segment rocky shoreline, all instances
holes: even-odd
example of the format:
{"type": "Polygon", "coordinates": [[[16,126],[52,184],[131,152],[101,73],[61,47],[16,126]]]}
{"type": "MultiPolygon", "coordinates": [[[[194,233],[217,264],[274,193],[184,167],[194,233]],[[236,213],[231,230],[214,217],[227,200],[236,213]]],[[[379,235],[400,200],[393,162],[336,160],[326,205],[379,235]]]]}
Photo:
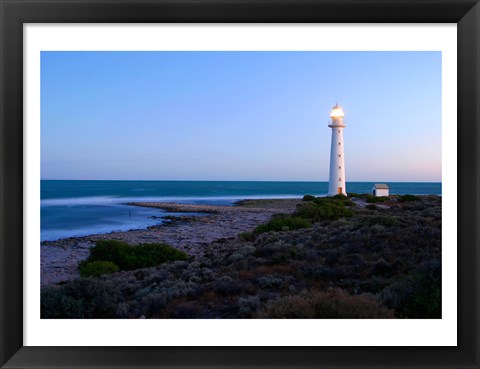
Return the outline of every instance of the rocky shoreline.
{"type": "Polygon", "coordinates": [[[206,252],[212,251],[211,242],[234,237],[240,233],[251,231],[258,225],[267,222],[274,213],[293,213],[300,199],[271,199],[267,200],[241,200],[233,206],[194,205],[186,204],[145,202],[128,203],[127,205],[158,208],[171,212],[192,213],[201,213],[205,216],[191,216],[169,217],[167,222],[144,229],[68,238],[52,241],[46,241],[41,243],[41,285],[44,286],[68,281],[79,276],[77,268],[78,262],[88,257],[90,248],[99,240],[112,239],[124,241],[133,244],[156,242],[165,243],[186,252],[191,256],[200,257],[206,252]]]}
{"type": "Polygon", "coordinates": [[[265,200],[243,201],[229,207],[176,204],[141,203],[134,206],[154,206],[189,216],[143,230],[96,235],[44,244],[53,256],[41,267],[45,277],[41,291],[41,316],[46,319],[125,318],[170,319],[229,319],[248,318],[271,319],[285,318],[344,319],[404,318],[437,319],[442,317],[441,298],[442,198],[437,196],[397,195],[388,199],[360,196],[327,198],[306,196],[301,200],[265,200]],[[160,242],[170,244],[177,255],[161,252],[168,262],[149,263],[158,255],[143,251],[151,246],[140,248],[126,246],[121,240],[131,243],[160,242]],[[91,273],[84,273],[84,278],[76,278],[78,261],[89,254],[89,248],[99,239],[111,240],[95,245],[99,255],[90,261],[91,273]],[[106,273],[96,273],[101,263],[106,273]]]}

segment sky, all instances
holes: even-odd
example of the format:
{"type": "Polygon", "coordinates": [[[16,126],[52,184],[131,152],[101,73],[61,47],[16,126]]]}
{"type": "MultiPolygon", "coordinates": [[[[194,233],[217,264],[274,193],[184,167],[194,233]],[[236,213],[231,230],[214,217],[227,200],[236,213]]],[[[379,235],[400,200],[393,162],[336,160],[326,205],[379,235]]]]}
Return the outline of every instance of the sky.
{"type": "Polygon", "coordinates": [[[328,181],[331,130],[328,126],[330,111],[337,101],[344,109],[346,126],[344,133],[346,181],[397,181],[414,182],[441,181],[441,52],[295,52],[188,52],[93,52],[49,51],[41,54],[41,179],[116,180],[241,180],[274,181],[328,181]]]}

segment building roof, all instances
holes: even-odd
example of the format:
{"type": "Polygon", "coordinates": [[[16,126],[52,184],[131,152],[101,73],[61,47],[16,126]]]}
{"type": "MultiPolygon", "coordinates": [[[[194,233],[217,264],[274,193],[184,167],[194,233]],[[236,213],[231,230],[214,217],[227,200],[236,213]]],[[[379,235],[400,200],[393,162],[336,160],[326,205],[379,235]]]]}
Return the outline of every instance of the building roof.
{"type": "Polygon", "coordinates": [[[384,184],[374,184],[374,187],[377,189],[389,189],[388,185],[384,184]]]}

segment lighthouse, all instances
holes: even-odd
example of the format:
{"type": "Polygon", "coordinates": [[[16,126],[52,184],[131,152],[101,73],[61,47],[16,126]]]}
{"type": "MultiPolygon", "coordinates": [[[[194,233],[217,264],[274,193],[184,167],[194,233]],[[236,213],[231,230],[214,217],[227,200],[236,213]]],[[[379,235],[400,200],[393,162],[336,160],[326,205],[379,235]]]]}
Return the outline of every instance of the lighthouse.
{"type": "Polygon", "coordinates": [[[331,145],[330,167],[329,178],[329,185],[328,196],[333,196],[339,194],[347,195],[346,191],[345,170],[344,145],[343,138],[343,130],[346,126],[344,123],[344,115],[343,108],[337,104],[333,108],[330,115],[331,121],[328,127],[332,128],[331,145]]]}

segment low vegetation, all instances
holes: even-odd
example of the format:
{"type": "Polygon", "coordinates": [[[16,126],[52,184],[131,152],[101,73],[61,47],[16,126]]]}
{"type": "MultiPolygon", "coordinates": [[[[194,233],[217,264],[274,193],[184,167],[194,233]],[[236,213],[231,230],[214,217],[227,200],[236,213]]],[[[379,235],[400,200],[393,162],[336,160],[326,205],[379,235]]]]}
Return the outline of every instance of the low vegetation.
{"type": "Polygon", "coordinates": [[[286,231],[311,227],[311,223],[308,220],[298,216],[291,216],[283,215],[280,217],[274,218],[267,223],[259,226],[255,229],[255,233],[259,234],[272,231],[286,231]]]}
{"type": "Polygon", "coordinates": [[[89,273],[93,276],[104,274],[109,270],[113,272],[120,270],[132,270],[136,269],[156,266],[167,261],[186,260],[189,256],[184,252],[176,249],[166,244],[150,243],[141,244],[133,246],[121,241],[113,240],[107,240],[105,241],[98,241],[95,246],[90,249],[90,255],[85,261],[80,263],[79,268],[81,273],[87,271],[99,271],[106,270],[102,273],[89,273]]]}
{"type": "Polygon", "coordinates": [[[114,273],[119,271],[119,267],[111,261],[95,260],[97,261],[84,261],[80,262],[78,267],[81,277],[98,277],[104,274],[109,274],[114,273]]]}
{"type": "Polygon", "coordinates": [[[369,194],[366,198],[367,203],[375,203],[384,202],[389,200],[389,197],[385,196],[374,196],[369,194]]]}
{"type": "Polygon", "coordinates": [[[327,198],[304,197],[293,214],[276,215],[268,222],[233,239],[222,239],[205,246],[207,251],[203,256],[189,258],[186,254],[167,245],[155,244],[131,245],[116,241],[100,241],[92,248],[89,258],[79,265],[82,277],[66,283],[43,288],[41,298],[41,318],[210,318],[339,318],[344,319],[383,318],[441,318],[441,196],[394,196],[377,204],[367,203],[368,197],[351,195],[327,198]]]}
{"type": "Polygon", "coordinates": [[[407,195],[402,195],[398,197],[398,201],[403,202],[416,201],[420,199],[419,197],[414,195],[406,194],[407,195]]]}

